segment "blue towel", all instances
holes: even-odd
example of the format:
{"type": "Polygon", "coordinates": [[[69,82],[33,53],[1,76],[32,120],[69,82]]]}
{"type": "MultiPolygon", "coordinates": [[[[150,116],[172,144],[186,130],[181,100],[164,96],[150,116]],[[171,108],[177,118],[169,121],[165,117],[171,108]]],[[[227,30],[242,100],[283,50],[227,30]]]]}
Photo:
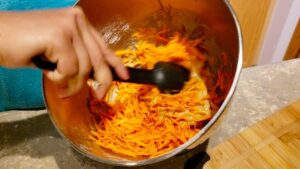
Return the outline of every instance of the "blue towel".
{"type": "Polygon", "coordinates": [[[42,74],[40,70],[31,69],[27,68],[21,69],[8,69],[0,67],[0,110],[23,109],[30,109],[43,108],[44,106],[42,91],[42,74]]]}
{"type": "Polygon", "coordinates": [[[42,9],[46,9],[59,8],[72,6],[78,1],[76,0],[0,0],[0,10],[19,11],[29,10],[42,9]]]}
{"type": "MultiPolygon", "coordinates": [[[[10,110],[15,109],[33,109],[44,108],[44,105],[42,89],[42,72],[37,69],[24,68],[20,69],[7,69],[0,66],[0,111],[10,110]]],[[[76,2],[76,0],[0,0],[0,10],[5,11],[19,11],[40,9],[44,9],[59,8],[73,6],[76,2]]]]}

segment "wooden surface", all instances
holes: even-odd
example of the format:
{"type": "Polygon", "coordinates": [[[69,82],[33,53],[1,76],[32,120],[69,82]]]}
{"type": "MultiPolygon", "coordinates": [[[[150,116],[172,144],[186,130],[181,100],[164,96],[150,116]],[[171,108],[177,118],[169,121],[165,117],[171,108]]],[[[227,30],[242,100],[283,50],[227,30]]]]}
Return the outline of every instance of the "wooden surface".
{"type": "Polygon", "coordinates": [[[292,104],[251,127],[244,130],[242,132],[221,144],[210,150],[208,150],[211,160],[207,162],[204,168],[207,169],[300,169],[300,101],[299,101],[292,104]]]}
{"type": "Polygon", "coordinates": [[[296,28],[293,34],[293,36],[288,48],[285,54],[285,55],[284,59],[286,60],[296,58],[300,58],[300,20],[298,20],[298,23],[296,28]]]}
{"type": "Polygon", "coordinates": [[[244,57],[243,66],[246,67],[254,65],[257,63],[259,55],[258,55],[261,48],[261,45],[264,38],[266,28],[267,28],[272,10],[276,0],[229,0],[229,1],[237,15],[238,19],[240,23],[244,41],[244,57]]]}

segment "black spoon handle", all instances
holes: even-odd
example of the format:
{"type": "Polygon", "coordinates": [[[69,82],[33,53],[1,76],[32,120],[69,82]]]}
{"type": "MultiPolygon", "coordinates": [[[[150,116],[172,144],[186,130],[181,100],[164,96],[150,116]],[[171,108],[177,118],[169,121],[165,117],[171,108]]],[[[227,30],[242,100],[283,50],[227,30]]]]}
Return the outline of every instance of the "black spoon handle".
{"type": "MultiPolygon", "coordinates": [[[[155,84],[153,76],[153,70],[141,69],[136,68],[128,67],[127,68],[130,78],[126,80],[121,79],[116,73],[112,67],[110,67],[113,77],[113,79],[114,81],[125,82],[143,84],[155,84]]],[[[42,58],[45,58],[42,56],[37,56],[32,58],[32,61],[35,65],[36,66],[41,69],[46,70],[54,71],[56,69],[57,65],[56,63],[50,62],[42,58]]],[[[92,78],[93,76],[93,72],[92,70],[90,77],[92,78]]]]}

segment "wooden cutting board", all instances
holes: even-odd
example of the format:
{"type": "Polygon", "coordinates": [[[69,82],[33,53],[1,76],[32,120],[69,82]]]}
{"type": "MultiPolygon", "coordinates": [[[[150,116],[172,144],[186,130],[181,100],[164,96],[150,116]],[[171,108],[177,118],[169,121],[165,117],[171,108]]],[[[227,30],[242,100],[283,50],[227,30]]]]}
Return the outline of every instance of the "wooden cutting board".
{"type": "Polygon", "coordinates": [[[273,114],[264,120],[255,124],[255,125],[244,130],[242,132],[212,149],[207,151],[211,158],[211,160],[206,163],[204,169],[300,169],[300,101],[298,101],[273,114]]]}

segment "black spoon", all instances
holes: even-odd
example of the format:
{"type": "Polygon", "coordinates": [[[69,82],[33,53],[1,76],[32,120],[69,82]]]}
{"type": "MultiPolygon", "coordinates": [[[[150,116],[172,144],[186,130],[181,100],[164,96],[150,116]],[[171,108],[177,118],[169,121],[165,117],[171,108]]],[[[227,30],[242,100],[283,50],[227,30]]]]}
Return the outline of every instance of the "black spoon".
{"type": "MultiPolygon", "coordinates": [[[[154,69],[148,70],[150,69],[143,69],[128,67],[126,68],[128,69],[130,78],[126,80],[123,80],[118,77],[115,71],[111,69],[114,81],[127,82],[131,83],[146,84],[151,84],[157,86],[161,92],[166,93],[174,94],[179,92],[183,87],[185,82],[189,80],[190,76],[190,71],[182,66],[174,63],[166,62],[159,62],[155,64],[154,69]]],[[[46,70],[50,70],[52,71],[56,69],[57,65],[56,63],[53,63],[43,59],[45,57],[39,56],[32,58],[32,62],[39,68],[46,70]]]]}

